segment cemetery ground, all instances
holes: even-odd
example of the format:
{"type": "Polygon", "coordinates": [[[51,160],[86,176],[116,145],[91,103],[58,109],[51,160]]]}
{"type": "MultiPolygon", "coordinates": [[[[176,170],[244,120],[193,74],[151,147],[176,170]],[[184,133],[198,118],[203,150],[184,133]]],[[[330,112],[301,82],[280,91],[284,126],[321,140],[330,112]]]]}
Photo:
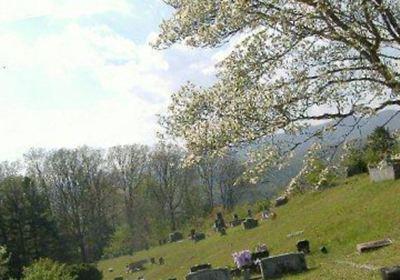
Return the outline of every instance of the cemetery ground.
{"type": "MultiPolygon", "coordinates": [[[[314,192],[296,196],[285,205],[276,209],[277,216],[276,220],[261,221],[260,226],[254,229],[245,231],[242,227],[228,228],[226,237],[209,231],[206,239],[196,243],[187,239],[181,242],[155,247],[149,250],[136,253],[132,256],[126,256],[99,262],[99,268],[104,272],[104,279],[111,280],[120,274],[126,279],[137,279],[142,275],[148,280],[168,279],[174,277],[182,280],[188,272],[190,267],[197,264],[210,263],[215,267],[234,266],[231,253],[247,249],[253,250],[260,243],[265,243],[272,255],[289,252],[296,252],[296,242],[301,239],[309,239],[311,246],[311,254],[307,256],[308,272],[302,274],[286,276],[286,279],[380,279],[379,269],[384,266],[391,266],[400,265],[400,181],[390,181],[379,183],[371,183],[366,174],[347,179],[337,186],[321,192],[314,192]],[[166,260],[164,265],[152,264],[148,263],[145,270],[132,274],[125,274],[125,267],[128,263],[153,257],[162,257],[166,260]],[[386,238],[393,239],[393,245],[360,255],[356,250],[356,244],[386,238]],[[329,254],[322,254],[318,249],[322,246],[326,246],[329,254]],[[288,237],[289,233],[304,231],[300,236],[288,237]],[[113,268],[113,272],[109,272],[107,268],[113,268]]],[[[224,219],[229,220],[230,216],[224,219]]]]}

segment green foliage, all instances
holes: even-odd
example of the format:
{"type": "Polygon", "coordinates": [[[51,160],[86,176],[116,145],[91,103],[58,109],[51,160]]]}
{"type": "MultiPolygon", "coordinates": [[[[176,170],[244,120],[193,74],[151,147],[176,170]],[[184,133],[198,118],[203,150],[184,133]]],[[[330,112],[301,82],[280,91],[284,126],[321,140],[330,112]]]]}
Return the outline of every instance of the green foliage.
{"type": "Polygon", "coordinates": [[[271,201],[269,200],[260,200],[255,203],[255,208],[257,212],[261,212],[267,210],[271,207],[271,201]]]}
{"type": "Polygon", "coordinates": [[[132,241],[132,234],[130,228],[127,226],[121,226],[116,229],[111,238],[108,245],[104,250],[104,253],[103,258],[107,258],[116,257],[123,255],[127,255],[132,254],[133,250],[132,241]]]}
{"type": "Polygon", "coordinates": [[[42,191],[29,178],[17,177],[9,177],[0,182],[0,196],[2,200],[0,204],[0,226],[2,230],[2,234],[0,237],[0,242],[7,246],[7,248],[11,254],[10,260],[11,276],[16,277],[20,277],[23,266],[27,266],[35,259],[42,257],[46,257],[55,258],[60,257],[61,253],[57,227],[50,210],[50,206],[48,201],[42,191]]]}
{"type": "Polygon", "coordinates": [[[366,146],[365,159],[369,164],[377,164],[387,156],[390,156],[394,154],[396,145],[396,140],[391,135],[389,131],[383,127],[377,127],[372,134],[368,136],[367,142],[366,146]]]}
{"type": "Polygon", "coordinates": [[[364,150],[361,148],[353,146],[351,146],[346,152],[345,157],[343,161],[343,165],[346,167],[347,171],[347,175],[350,176],[358,174],[367,172],[368,171],[367,167],[367,163],[365,159],[364,150]]]}
{"type": "Polygon", "coordinates": [[[9,259],[10,261],[9,255],[5,246],[0,246],[0,279],[4,279],[7,277],[9,270],[9,259]]]}
{"type": "MultiPolygon", "coordinates": [[[[123,274],[127,263],[149,258],[163,256],[167,265],[163,266],[146,266],[145,279],[167,279],[172,276],[183,280],[190,266],[201,263],[210,263],[215,267],[233,266],[232,253],[245,249],[253,249],[259,244],[266,244],[273,255],[294,251],[297,240],[305,238],[310,240],[311,244],[312,254],[307,256],[307,263],[312,269],[307,273],[285,276],[284,279],[292,279],[305,280],[314,279],[335,280],[339,279],[356,280],[363,279],[367,280],[380,279],[379,270],[370,270],[359,268],[365,265],[376,267],[392,266],[400,262],[400,257],[397,244],[365,254],[356,254],[356,244],[373,240],[377,240],[388,236],[394,240],[399,240],[400,236],[399,228],[393,225],[400,225],[400,181],[392,181],[376,184],[370,182],[368,176],[362,175],[347,179],[336,187],[328,189],[322,192],[309,192],[303,195],[292,197],[287,205],[274,209],[277,215],[275,220],[260,221],[260,226],[250,231],[244,231],[242,227],[232,228],[227,229],[227,235],[222,237],[215,233],[209,233],[206,239],[196,244],[188,241],[160,246],[152,248],[148,251],[137,252],[134,256],[121,257],[100,262],[98,266],[100,270],[106,271],[111,267],[113,271],[104,274],[104,280],[112,280],[117,276],[123,274]],[[326,255],[318,251],[319,246],[326,246],[330,252],[326,255]],[[290,238],[286,235],[300,231],[305,231],[303,235],[290,238]]],[[[242,218],[249,206],[245,205],[243,211],[235,210],[242,218]]],[[[144,272],[139,272],[129,276],[133,279],[139,278],[144,272]]],[[[225,219],[229,220],[227,214],[224,214],[225,219]]]]}
{"type": "Polygon", "coordinates": [[[71,275],[66,265],[53,261],[50,259],[40,259],[33,263],[28,267],[24,268],[23,277],[24,280],[74,280],[77,278],[71,275]]]}
{"type": "Polygon", "coordinates": [[[322,160],[316,159],[313,161],[313,165],[309,172],[306,175],[306,180],[308,184],[313,186],[317,185],[320,180],[320,175],[322,172],[326,167],[326,166],[322,160]]]}
{"type": "Polygon", "coordinates": [[[89,264],[75,264],[77,265],[72,265],[68,267],[69,272],[70,270],[70,275],[74,277],[75,280],[99,280],[103,279],[103,277],[102,272],[98,270],[96,266],[89,264]]]}
{"type": "Polygon", "coordinates": [[[328,163],[327,163],[321,159],[317,158],[313,158],[311,161],[312,163],[309,168],[305,174],[305,182],[308,186],[312,186],[316,189],[321,190],[333,186],[336,178],[337,177],[333,169],[329,167],[328,163]]]}

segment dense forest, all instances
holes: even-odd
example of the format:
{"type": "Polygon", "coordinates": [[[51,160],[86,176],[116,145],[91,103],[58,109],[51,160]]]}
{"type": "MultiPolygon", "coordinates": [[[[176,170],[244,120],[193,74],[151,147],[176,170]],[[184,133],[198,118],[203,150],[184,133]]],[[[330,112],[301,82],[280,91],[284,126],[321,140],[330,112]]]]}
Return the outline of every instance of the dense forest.
{"type": "Polygon", "coordinates": [[[37,258],[46,257],[63,262],[74,263],[86,263],[95,261],[103,257],[110,257],[126,254],[158,244],[158,240],[163,239],[172,231],[201,222],[202,217],[208,216],[216,205],[229,209],[239,202],[241,192],[250,186],[238,179],[244,170],[244,164],[234,156],[227,156],[217,159],[205,158],[195,165],[186,165],[184,159],[186,155],[184,150],[177,145],[159,144],[152,148],[139,145],[116,146],[105,150],[84,147],[73,149],[61,149],[48,151],[40,149],[32,150],[25,154],[23,162],[3,162],[0,167],[0,244],[4,245],[10,253],[11,276],[20,277],[23,268],[37,258]]]}

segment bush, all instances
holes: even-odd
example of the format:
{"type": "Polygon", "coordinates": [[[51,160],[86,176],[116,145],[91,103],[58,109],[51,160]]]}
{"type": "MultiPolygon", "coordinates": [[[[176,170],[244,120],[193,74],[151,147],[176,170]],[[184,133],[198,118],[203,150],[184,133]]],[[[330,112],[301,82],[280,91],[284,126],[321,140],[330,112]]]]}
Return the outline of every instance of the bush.
{"type": "Polygon", "coordinates": [[[368,163],[373,165],[377,164],[387,156],[390,156],[394,154],[396,149],[397,143],[396,139],[392,136],[388,130],[383,127],[377,127],[372,134],[368,136],[366,148],[365,158],[368,163]]]}
{"type": "Polygon", "coordinates": [[[351,146],[346,153],[344,160],[344,165],[346,168],[348,178],[349,177],[359,174],[368,172],[367,163],[365,159],[364,151],[363,148],[359,148],[354,146],[351,146]]]}
{"type": "Polygon", "coordinates": [[[103,258],[105,259],[117,257],[125,255],[130,255],[133,253],[132,238],[132,234],[128,226],[124,226],[117,228],[117,229],[114,233],[108,245],[104,250],[103,258]]]}
{"type": "Polygon", "coordinates": [[[29,266],[24,268],[23,277],[24,280],[75,280],[76,278],[70,275],[69,271],[65,265],[51,260],[52,259],[40,259],[29,266]]]}
{"type": "Polygon", "coordinates": [[[101,280],[103,277],[102,272],[98,270],[96,266],[88,264],[75,264],[77,265],[72,265],[68,267],[71,276],[76,280],[101,280]]]}
{"type": "Polygon", "coordinates": [[[9,255],[7,251],[7,248],[3,246],[0,246],[0,279],[6,279],[7,276],[9,271],[9,255]]]}
{"type": "Polygon", "coordinates": [[[266,210],[269,210],[271,206],[271,204],[270,200],[259,200],[261,201],[257,201],[255,205],[255,208],[258,213],[262,212],[266,210]]]}

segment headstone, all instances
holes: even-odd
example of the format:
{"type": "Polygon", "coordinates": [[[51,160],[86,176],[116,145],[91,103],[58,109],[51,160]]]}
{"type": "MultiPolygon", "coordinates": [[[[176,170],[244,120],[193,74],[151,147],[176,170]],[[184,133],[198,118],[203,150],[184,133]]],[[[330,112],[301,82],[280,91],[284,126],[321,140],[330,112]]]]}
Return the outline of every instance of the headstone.
{"type": "Polygon", "coordinates": [[[400,278],[400,266],[395,266],[397,267],[382,268],[381,271],[381,275],[383,280],[399,280],[400,278]]]}
{"type": "Polygon", "coordinates": [[[400,178],[400,161],[398,160],[385,159],[376,166],[368,166],[369,175],[372,182],[379,182],[389,180],[395,180],[400,178]]]}
{"type": "Polygon", "coordinates": [[[383,239],[385,240],[371,241],[373,242],[362,243],[357,245],[357,251],[360,253],[368,252],[369,251],[378,249],[383,247],[388,246],[392,244],[392,240],[388,239],[383,239]]]}
{"type": "Polygon", "coordinates": [[[298,241],[296,245],[298,252],[303,252],[305,254],[309,254],[310,252],[310,242],[307,240],[300,240],[302,241],[298,241]]]}
{"type": "Polygon", "coordinates": [[[248,218],[242,223],[244,228],[245,229],[247,230],[252,229],[258,226],[258,220],[256,220],[251,218],[248,218]]]}
{"type": "Polygon", "coordinates": [[[212,268],[211,264],[199,264],[201,265],[197,265],[190,268],[190,273],[193,273],[201,270],[210,269],[212,268]]]}
{"type": "Polygon", "coordinates": [[[245,269],[243,272],[243,280],[250,280],[251,278],[251,270],[249,269],[245,269]]]}
{"type": "Polygon", "coordinates": [[[155,259],[156,258],[152,257],[150,259],[151,264],[155,264],[155,259]]]}
{"type": "Polygon", "coordinates": [[[160,265],[164,265],[165,261],[163,257],[160,257],[159,259],[159,263],[160,265]]]}
{"type": "Polygon", "coordinates": [[[307,267],[305,257],[303,253],[291,253],[269,257],[261,260],[260,262],[260,266],[263,279],[266,279],[280,277],[287,273],[299,273],[307,270],[307,267]]]}
{"type": "Polygon", "coordinates": [[[288,197],[286,196],[280,196],[282,197],[278,197],[275,201],[275,206],[277,207],[287,204],[288,200],[288,197]]]}
{"type": "Polygon", "coordinates": [[[293,232],[288,234],[287,237],[288,238],[290,238],[298,236],[303,234],[305,232],[303,231],[296,231],[298,232],[293,232]]]}
{"type": "Polygon", "coordinates": [[[217,217],[214,224],[215,229],[222,235],[225,235],[226,233],[226,225],[221,212],[218,212],[217,215],[217,217]]]}
{"type": "Polygon", "coordinates": [[[239,216],[236,214],[233,215],[233,219],[230,223],[231,228],[232,227],[236,227],[240,225],[241,225],[241,223],[245,220],[243,219],[239,219],[239,216]]]}
{"type": "Polygon", "coordinates": [[[128,273],[131,272],[135,272],[140,271],[144,269],[144,265],[149,261],[147,260],[142,260],[135,262],[131,263],[126,266],[126,269],[128,273]]]}
{"type": "Polygon", "coordinates": [[[172,232],[174,233],[170,233],[169,236],[169,240],[172,244],[172,242],[176,242],[182,240],[183,238],[183,237],[182,233],[178,232],[172,232]]]}
{"type": "Polygon", "coordinates": [[[233,268],[230,272],[231,277],[237,277],[237,278],[241,276],[241,270],[239,268],[235,268],[234,270],[233,268]]]}
{"type": "Polygon", "coordinates": [[[328,249],[324,246],[321,246],[320,249],[321,253],[326,254],[328,253],[328,249]]]}
{"type": "Polygon", "coordinates": [[[196,233],[195,235],[195,239],[193,240],[197,241],[200,241],[205,239],[206,237],[205,233],[203,233],[199,232],[201,233],[196,233]]]}
{"type": "Polygon", "coordinates": [[[253,262],[257,262],[255,261],[259,260],[269,257],[269,252],[268,250],[264,250],[266,251],[256,252],[251,253],[251,258],[253,262]]]}
{"type": "Polygon", "coordinates": [[[369,170],[365,167],[360,166],[356,165],[358,166],[354,166],[348,167],[346,168],[346,172],[347,178],[349,178],[356,175],[369,172],[367,171],[369,170]]]}
{"type": "Polygon", "coordinates": [[[201,270],[193,273],[189,273],[186,277],[186,280],[231,280],[230,270],[226,269],[207,269],[205,270],[201,270]]]}
{"type": "Polygon", "coordinates": [[[199,241],[204,240],[206,237],[207,236],[203,233],[199,232],[199,233],[197,232],[193,229],[192,229],[189,236],[190,239],[196,242],[199,241]]]}

